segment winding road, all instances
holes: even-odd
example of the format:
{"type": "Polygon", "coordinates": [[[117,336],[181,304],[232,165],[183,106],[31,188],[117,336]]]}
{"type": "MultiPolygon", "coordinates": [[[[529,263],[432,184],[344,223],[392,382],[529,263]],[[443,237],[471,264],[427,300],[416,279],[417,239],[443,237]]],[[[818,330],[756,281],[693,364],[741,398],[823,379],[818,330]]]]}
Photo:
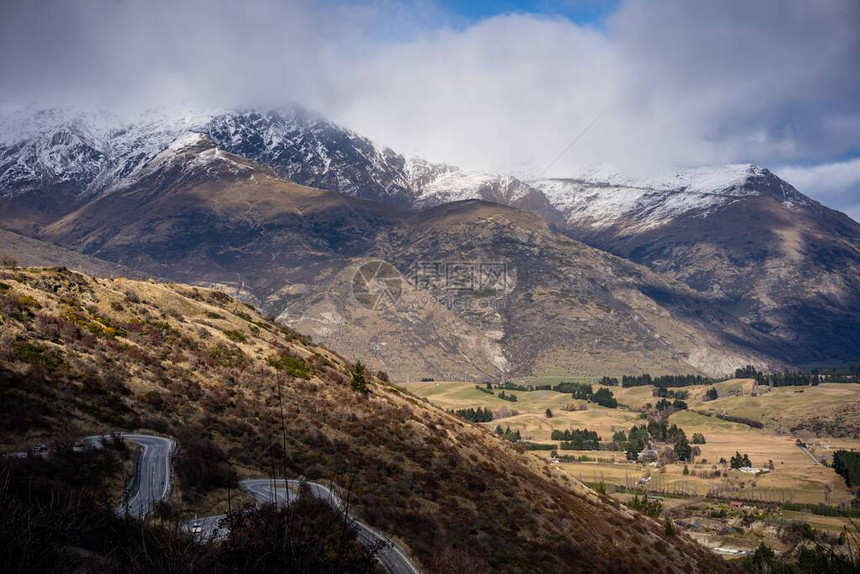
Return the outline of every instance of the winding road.
{"type": "Polygon", "coordinates": [[[138,443],[142,448],[135,466],[135,475],[132,485],[132,492],[119,508],[119,513],[139,518],[144,518],[153,511],[157,503],[168,499],[172,491],[172,479],[171,458],[177,444],[170,438],[139,434],[122,434],[123,439],[138,443]]]}
{"type": "MultiPolygon", "coordinates": [[[[117,508],[118,514],[142,519],[152,513],[159,502],[168,500],[173,488],[171,459],[178,445],[172,438],[143,434],[121,433],[121,437],[142,446],[135,464],[135,473],[124,501],[117,508]]],[[[420,574],[419,570],[401,549],[386,536],[348,513],[343,501],[327,486],[314,482],[305,482],[312,496],[325,501],[335,509],[344,513],[355,527],[359,543],[366,548],[376,550],[376,557],[390,574],[420,574]]],[[[284,506],[297,499],[301,480],[244,479],[239,485],[259,503],[268,503],[284,506]]],[[[224,537],[228,532],[223,523],[227,515],[214,515],[185,522],[184,527],[202,539],[216,539],[224,537]]],[[[80,441],[96,448],[102,448],[105,441],[109,439],[108,435],[87,436],[80,441]]],[[[7,456],[26,457],[34,453],[19,452],[7,456]]],[[[48,453],[39,453],[35,456],[44,456],[48,453]]]]}
{"type": "MultiPolygon", "coordinates": [[[[385,535],[347,513],[346,508],[341,499],[328,487],[322,484],[314,482],[303,483],[309,487],[311,495],[326,502],[334,508],[349,516],[356,529],[359,543],[366,548],[373,548],[378,550],[376,556],[390,574],[418,574],[419,570],[409,559],[404,552],[385,535]]],[[[241,481],[240,486],[254,497],[257,501],[267,503],[288,504],[297,497],[296,491],[301,484],[299,480],[289,480],[253,479],[241,481]]]]}
{"type": "MultiPolygon", "coordinates": [[[[118,509],[119,513],[141,518],[145,517],[153,511],[157,503],[168,499],[172,491],[172,478],[171,459],[177,445],[171,438],[140,434],[122,434],[123,438],[141,445],[142,449],[137,462],[135,476],[130,489],[132,493],[118,509]]],[[[342,500],[327,486],[314,482],[305,482],[312,496],[326,501],[334,508],[345,513],[351,520],[357,531],[358,540],[364,547],[377,549],[377,558],[390,574],[419,574],[419,570],[399,547],[383,534],[348,514],[342,500]]],[[[279,505],[288,505],[298,497],[297,490],[301,483],[297,480],[250,479],[241,481],[239,486],[260,503],[273,503],[279,505]]],[[[201,537],[216,539],[225,535],[227,530],[222,526],[226,515],[215,515],[186,522],[185,527],[201,537]]],[[[86,437],[85,441],[100,448],[103,437],[86,437]]]]}

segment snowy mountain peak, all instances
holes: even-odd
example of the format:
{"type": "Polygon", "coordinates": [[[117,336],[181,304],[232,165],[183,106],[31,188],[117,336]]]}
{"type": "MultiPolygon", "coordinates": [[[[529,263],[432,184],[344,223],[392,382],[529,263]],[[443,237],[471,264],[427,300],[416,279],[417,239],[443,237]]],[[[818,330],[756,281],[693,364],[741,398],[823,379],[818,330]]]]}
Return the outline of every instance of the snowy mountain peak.
{"type": "Polygon", "coordinates": [[[765,168],[749,164],[731,164],[724,166],[693,168],[662,175],[637,178],[617,173],[604,167],[591,168],[573,178],[536,180],[528,183],[543,192],[555,209],[559,211],[568,223],[598,228],[614,225],[622,220],[635,227],[645,229],[663,225],[684,214],[693,213],[705,218],[715,209],[745,198],[764,196],[773,197],[787,207],[801,206],[808,207],[816,204],[765,168]]]}
{"type": "Polygon", "coordinates": [[[518,179],[508,176],[478,171],[461,169],[447,173],[424,186],[414,205],[422,208],[457,201],[472,199],[481,199],[498,203],[510,204],[523,197],[533,190],[518,179]]]}
{"type": "Polygon", "coordinates": [[[460,169],[453,166],[403,156],[297,105],[265,110],[238,110],[183,108],[158,108],[127,117],[99,111],[41,110],[0,107],[0,195],[10,196],[47,191],[72,202],[128,184],[142,175],[151,164],[166,161],[163,152],[175,152],[205,136],[216,148],[267,166],[277,176],[306,185],[410,208],[422,208],[465,199],[479,199],[530,209],[552,220],[584,221],[589,226],[608,226],[622,217],[646,226],[659,225],[691,210],[705,218],[712,209],[746,197],[769,195],[790,208],[815,204],[766,169],[747,164],[687,169],[668,174],[646,177],[625,175],[605,165],[590,166],[568,178],[527,181],[508,175],[460,169]]]}
{"type": "Polygon", "coordinates": [[[354,196],[407,206],[411,206],[419,189],[457,168],[420,160],[407,161],[403,156],[297,105],[268,110],[210,110],[190,108],[154,109],[132,116],[62,109],[37,110],[7,106],[0,108],[0,195],[13,196],[50,188],[72,200],[105,192],[139,174],[141,169],[171,146],[183,145],[188,134],[205,134],[220,149],[266,165],[277,175],[305,185],[337,191],[354,196]]]}

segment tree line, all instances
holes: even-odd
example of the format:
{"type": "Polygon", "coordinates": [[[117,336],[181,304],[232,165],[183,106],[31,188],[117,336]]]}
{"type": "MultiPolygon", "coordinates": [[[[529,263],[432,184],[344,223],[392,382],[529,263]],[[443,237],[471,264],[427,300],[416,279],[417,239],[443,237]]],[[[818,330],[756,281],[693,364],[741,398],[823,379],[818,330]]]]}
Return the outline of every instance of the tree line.
{"type": "Polygon", "coordinates": [[[617,408],[618,404],[617,400],[611,390],[605,388],[601,388],[594,392],[592,384],[576,382],[564,381],[552,386],[552,390],[561,393],[569,393],[576,400],[585,400],[607,408],[617,408]]]}
{"type": "MultiPolygon", "coordinates": [[[[620,380],[620,385],[625,388],[652,385],[656,387],[679,387],[708,384],[715,380],[699,375],[663,375],[655,377],[647,373],[640,375],[623,375],[620,380]]],[[[601,381],[602,384],[613,385],[619,385],[619,379],[615,378],[604,377],[601,381]]]]}
{"type": "Polygon", "coordinates": [[[836,472],[845,479],[847,486],[850,488],[860,485],[860,452],[855,452],[843,450],[839,450],[834,453],[833,460],[833,467],[836,472]]]}
{"type": "Polygon", "coordinates": [[[567,429],[563,431],[557,429],[552,431],[551,436],[552,440],[562,441],[560,448],[563,450],[600,450],[600,443],[601,439],[597,432],[587,429],[567,429]]]}
{"type": "Polygon", "coordinates": [[[472,408],[455,410],[455,414],[466,420],[476,423],[489,422],[493,421],[493,416],[492,411],[488,408],[472,408]]]}
{"type": "Polygon", "coordinates": [[[758,384],[776,387],[791,386],[817,386],[819,383],[819,375],[815,372],[793,371],[788,371],[773,373],[766,373],[757,369],[751,365],[746,366],[735,370],[734,378],[750,378],[755,379],[758,384]]]}

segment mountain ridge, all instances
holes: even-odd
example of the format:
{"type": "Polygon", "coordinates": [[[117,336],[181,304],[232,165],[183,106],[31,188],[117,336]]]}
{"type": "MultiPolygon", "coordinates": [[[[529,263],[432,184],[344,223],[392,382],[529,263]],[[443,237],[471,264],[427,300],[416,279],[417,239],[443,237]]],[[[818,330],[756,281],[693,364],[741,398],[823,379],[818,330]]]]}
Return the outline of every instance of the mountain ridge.
{"type": "Polygon", "coordinates": [[[553,232],[537,214],[481,200],[451,203],[417,212],[286,182],[252,161],[221,151],[204,135],[186,145],[166,152],[139,181],[91,201],[42,229],[39,238],[95,256],[178,281],[221,286],[249,296],[289,325],[353,357],[362,356],[399,377],[460,375],[493,379],[507,372],[524,374],[563,363],[568,370],[639,369],[634,360],[676,373],[692,370],[723,374],[738,364],[782,364],[784,358],[756,346],[749,330],[727,315],[706,311],[706,303],[685,286],[665,281],[651,271],[553,232]],[[402,278],[402,297],[395,309],[364,309],[353,293],[353,274],[368,260],[386,260],[402,278]],[[488,264],[504,270],[505,288],[486,292],[472,285],[464,291],[453,290],[447,268],[432,288],[422,289],[413,282],[416,266],[433,261],[459,265],[472,279],[488,264]],[[578,351],[565,353],[564,348],[576,342],[578,351]],[[555,328],[555,337],[546,338],[547,327],[555,328]],[[747,349],[728,335],[747,342],[747,349]]]}
{"type": "MultiPolygon", "coordinates": [[[[285,273],[297,282],[290,294],[270,279],[253,296],[281,315],[294,302],[313,299],[307,277],[335,265],[352,265],[356,257],[395,258],[397,254],[385,246],[414,214],[457,201],[479,199],[535,213],[553,229],[597,249],[647,267],[673,281],[686,284],[716,312],[734,317],[762,339],[756,342],[748,333],[740,338],[757,359],[764,348],[775,365],[795,356],[798,365],[860,359],[859,323],[860,293],[860,225],[804,196],[765,168],[743,164],[716,168],[700,168],[643,180],[595,167],[574,178],[524,181],[515,177],[463,169],[405,157],[299,107],[289,107],[279,111],[182,111],[151,114],[136,127],[99,116],[88,129],[81,117],[44,113],[44,121],[28,128],[37,138],[21,141],[10,129],[0,142],[0,203],[3,228],[108,258],[119,257],[130,266],[145,265],[146,272],[161,276],[169,268],[183,281],[203,280],[241,290],[243,281],[226,265],[205,257],[187,241],[192,236],[206,246],[205,212],[195,217],[195,202],[217,200],[216,210],[228,216],[214,234],[253,245],[257,233],[285,232],[302,253],[285,273]],[[116,222],[144,205],[161,210],[159,217],[132,231],[117,229],[116,222]],[[173,245],[165,244],[144,255],[136,245],[172,226],[185,229],[173,245]],[[184,219],[173,217],[171,200],[160,193],[178,189],[184,219]],[[92,211],[114,195],[113,223],[92,211]],[[242,190],[233,199],[217,189],[219,177],[242,190]],[[803,282],[793,277],[811,277],[815,287],[803,291],[803,282]],[[275,180],[286,181],[289,192],[282,195],[275,180]],[[198,195],[187,196],[186,178],[198,195]],[[341,198],[316,192],[313,188],[341,194],[341,198]],[[296,272],[297,265],[307,265],[308,272],[296,272]],[[288,197],[294,206],[280,205],[288,197]]],[[[265,266],[268,246],[250,260],[265,266]]],[[[252,257],[239,248],[232,257],[252,257]]]]}

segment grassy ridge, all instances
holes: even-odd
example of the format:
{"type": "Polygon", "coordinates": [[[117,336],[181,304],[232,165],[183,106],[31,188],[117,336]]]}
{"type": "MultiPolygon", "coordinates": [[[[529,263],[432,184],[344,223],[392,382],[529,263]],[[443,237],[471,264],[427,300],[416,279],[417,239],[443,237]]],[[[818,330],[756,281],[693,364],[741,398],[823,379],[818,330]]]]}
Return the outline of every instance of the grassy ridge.
{"type": "Polygon", "coordinates": [[[350,389],[350,363],[220,293],[181,285],[121,280],[97,280],[63,270],[15,270],[0,272],[0,397],[0,442],[4,448],[20,448],[28,443],[120,428],[176,434],[182,444],[181,455],[219,461],[205,476],[180,476],[178,502],[189,511],[235,477],[275,474],[326,480],[350,489],[355,513],[382,531],[394,533],[429,570],[442,570],[439,557],[495,572],[606,571],[620,566],[632,570],[719,571],[725,564],[688,540],[665,536],[659,524],[642,521],[606,502],[568,476],[483,429],[465,422],[367,373],[368,395],[350,389]],[[635,545],[637,552],[618,557],[618,545],[635,545]]]}

